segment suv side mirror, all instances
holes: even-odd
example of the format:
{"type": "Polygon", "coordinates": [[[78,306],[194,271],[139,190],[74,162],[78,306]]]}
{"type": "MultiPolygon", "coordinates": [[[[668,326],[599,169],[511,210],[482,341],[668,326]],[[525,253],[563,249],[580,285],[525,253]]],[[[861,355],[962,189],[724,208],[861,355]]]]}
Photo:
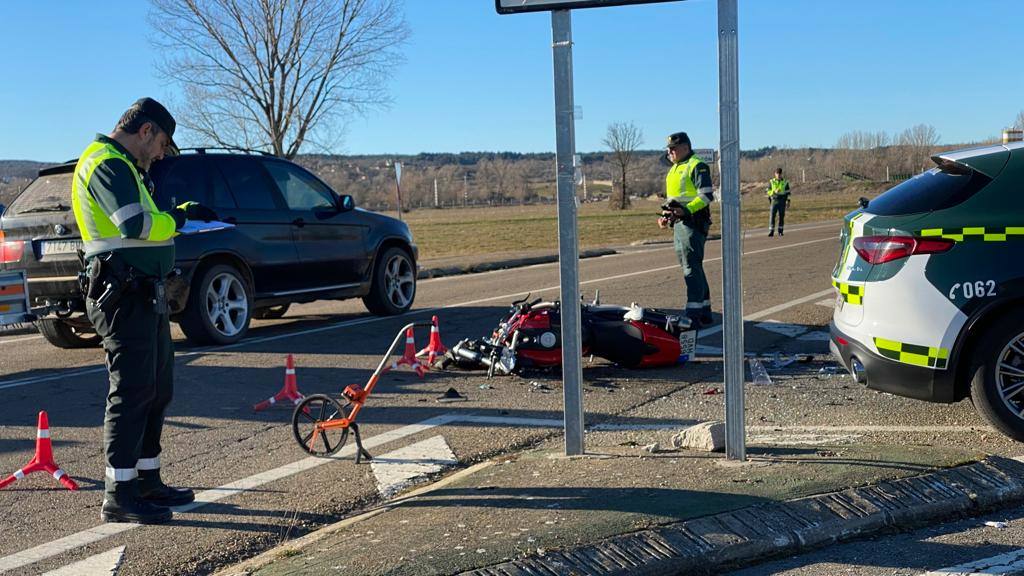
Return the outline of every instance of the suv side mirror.
{"type": "Polygon", "coordinates": [[[869,204],[869,202],[868,198],[864,197],[860,197],[858,201],[859,205],[862,209],[867,209],[869,204]]]}
{"type": "Polygon", "coordinates": [[[344,194],[339,196],[337,203],[337,205],[339,212],[345,212],[350,211],[355,208],[354,201],[351,195],[344,194]]]}

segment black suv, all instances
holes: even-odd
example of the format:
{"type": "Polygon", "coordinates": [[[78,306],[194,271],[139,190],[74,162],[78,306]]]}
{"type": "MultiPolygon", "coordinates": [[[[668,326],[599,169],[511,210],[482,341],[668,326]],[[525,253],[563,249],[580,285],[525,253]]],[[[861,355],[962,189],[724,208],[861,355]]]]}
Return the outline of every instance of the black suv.
{"type": "MultiPolygon", "coordinates": [[[[217,152],[199,149],[156,162],[151,170],[157,204],[164,210],[191,199],[213,208],[224,221],[236,224],[232,229],[176,237],[177,273],[167,283],[172,316],[190,341],[199,344],[226,344],[242,339],[252,318],[276,318],[283,315],[291,303],[361,297],[371,313],[389,316],[410,309],[415,298],[417,249],[407,225],[399,220],[355,207],[351,196],[337,194],[308,170],[286,159],[255,153],[217,152]]],[[[38,177],[14,200],[0,218],[0,269],[23,269],[28,272],[30,300],[40,317],[37,326],[46,339],[60,348],[96,346],[99,340],[84,314],[84,301],[76,280],[81,267],[78,252],[82,245],[69,200],[75,161],[39,171],[38,177]]]]}

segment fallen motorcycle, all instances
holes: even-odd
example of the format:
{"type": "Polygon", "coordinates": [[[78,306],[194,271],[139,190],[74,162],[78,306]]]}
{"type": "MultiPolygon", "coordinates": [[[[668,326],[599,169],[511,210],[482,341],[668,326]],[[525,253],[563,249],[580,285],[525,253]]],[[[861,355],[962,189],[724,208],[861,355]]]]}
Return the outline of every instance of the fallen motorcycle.
{"type": "MultiPolygon", "coordinates": [[[[633,368],[658,367],[684,363],[694,356],[697,332],[688,318],[633,304],[627,307],[599,304],[596,300],[592,304],[581,304],[581,345],[583,355],[600,357],[624,367],[633,368]]],[[[528,301],[528,297],[513,303],[509,312],[500,322],[490,337],[476,340],[464,339],[451,348],[442,361],[441,366],[453,364],[461,368],[486,368],[490,377],[496,371],[503,374],[520,373],[525,370],[553,368],[561,365],[561,307],[559,301],[528,301]]]]}

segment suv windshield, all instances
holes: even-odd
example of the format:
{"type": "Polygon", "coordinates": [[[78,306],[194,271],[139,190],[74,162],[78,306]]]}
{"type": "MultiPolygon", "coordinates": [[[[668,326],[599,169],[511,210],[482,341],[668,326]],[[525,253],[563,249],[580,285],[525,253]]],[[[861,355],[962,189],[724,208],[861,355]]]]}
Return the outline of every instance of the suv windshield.
{"type": "Polygon", "coordinates": [[[71,209],[71,189],[72,173],[53,174],[37,178],[16,198],[5,214],[14,216],[22,214],[48,212],[64,212],[71,209]]]}
{"type": "Polygon", "coordinates": [[[869,203],[867,211],[873,214],[884,216],[906,215],[950,208],[965,201],[991,182],[991,178],[974,170],[949,167],[948,171],[941,168],[935,168],[912,178],[883,193],[869,203]]]}

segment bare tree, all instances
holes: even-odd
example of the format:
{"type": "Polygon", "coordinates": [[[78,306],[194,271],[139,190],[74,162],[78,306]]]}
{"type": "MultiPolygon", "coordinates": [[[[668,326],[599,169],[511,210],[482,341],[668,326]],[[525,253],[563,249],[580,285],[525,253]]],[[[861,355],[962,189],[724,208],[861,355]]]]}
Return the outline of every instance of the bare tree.
{"type": "Polygon", "coordinates": [[[1012,127],[1019,129],[1024,129],[1024,110],[1020,110],[1017,114],[1013,122],[1012,127]]]}
{"type": "Polygon", "coordinates": [[[899,136],[897,142],[898,144],[920,148],[932,148],[939,144],[939,136],[936,130],[933,126],[925,124],[918,124],[903,131],[899,136]]]}
{"type": "Polygon", "coordinates": [[[610,207],[617,209],[627,209],[629,202],[627,181],[630,164],[634,161],[636,151],[642,143],[643,139],[642,130],[632,123],[615,122],[609,125],[603,144],[612,151],[612,162],[617,168],[617,178],[621,183],[618,190],[614,190],[610,200],[610,207]]]}
{"type": "Polygon", "coordinates": [[[384,81],[399,58],[398,47],[408,38],[408,29],[396,0],[153,0],[150,18],[160,37],[154,40],[166,55],[160,66],[165,76],[184,87],[186,104],[181,123],[211,143],[222,146],[270,149],[274,154],[293,159],[303,145],[342,129],[338,121],[347,115],[388,103],[384,81]]]}

